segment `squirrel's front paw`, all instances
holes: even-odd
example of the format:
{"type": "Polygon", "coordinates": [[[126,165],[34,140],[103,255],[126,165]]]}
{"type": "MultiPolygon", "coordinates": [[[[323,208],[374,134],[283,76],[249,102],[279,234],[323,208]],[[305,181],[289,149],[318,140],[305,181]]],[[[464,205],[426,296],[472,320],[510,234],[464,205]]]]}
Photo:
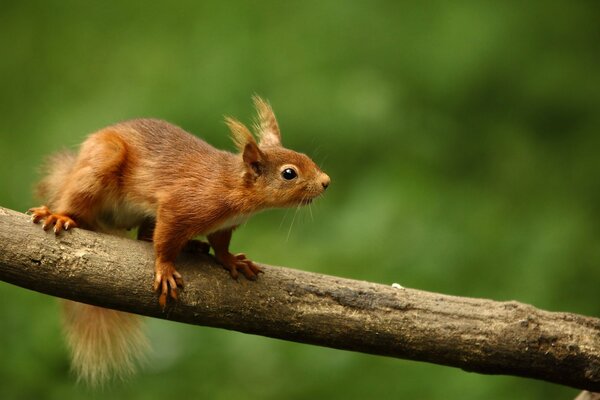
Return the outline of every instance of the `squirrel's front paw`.
{"type": "Polygon", "coordinates": [[[239,274],[238,275],[238,270],[242,272],[245,277],[250,280],[256,280],[258,274],[263,272],[257,265],[247,258],[245,254],[241,253],[236,255],[229,253],[225,254],[227,255],[221,256],[217,256],[217,259],[222,266],[229,271],[232,278],[237,279],[239,274]]]}
{"type": "Polygon", "coordinates": [[[183,280],[181,274],[176,271],[172,263],[158,262],[157,260],[155,267],[155,278],[153,286],[153,291],[160,293],[159,298],[159,304],[164,309],[166,305],[168,294],[173,300],[177,300],[177,287],[183,287],[183,280]]]}
{"type": "Polygon", "coordinates": [[[45,231],[51,228],[50,227],[54,226],[54,233],[58,235],[64,230],[67,230],[71,228],[78,227],[76,223],[73,219],[66,215],[53,213],[49,210],[47,206],[43,205],[43,206],[31,208],[27,211],[32,215],[32,222],[37,223],[44,220],[42,227],[45,231]]]}

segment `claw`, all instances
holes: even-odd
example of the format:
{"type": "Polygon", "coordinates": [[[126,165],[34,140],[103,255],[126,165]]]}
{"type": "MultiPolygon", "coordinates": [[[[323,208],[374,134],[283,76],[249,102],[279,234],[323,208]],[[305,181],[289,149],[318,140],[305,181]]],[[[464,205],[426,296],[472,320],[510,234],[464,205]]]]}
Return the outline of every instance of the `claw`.
{"type": "Polygon", "coordinates": [[[168,263],[160,262],[157,260],[155,268],[155,278],[153,284],[153,291],[159,292],[159,304],[164,311],[167,303],[167,299],[169,296],[176,302],[178,298],[177,289],[179,287],[183,287],[183,280],[181,275],[175,269],[172,263],[168,263]]]}
{"type": "Polygon", "coordinates": [[[54,232],[57,236],[63,229],[64,221],[61,219],[57,219],[53,229],[54,232]]]}
{"type": "Polygon", "coordinates": [[[176,271],[174,271],[174,278],[176,285],[182,288],[184,287],[184,282],[182,278],[181,274],[180,274],[176,271]]]}
{"type": "Polygon", "coordinates": [[[223,267],[229,271],[232,278],[237,280],[239,275],[238,270],[244,275],[246,279],[251,280],[256,280],[259,273],[263,273],[260,267],[247,258],[245,254],[241,253],[234,255],[229,253],[223,256],[218,257],[218,261],[223,265],[223,267]]]}
{"type": "Polygon", "coordinates": [[[67,230],[70,228],[76,227],[77,225],[73,219],[66,215],[53,213],[49,210],[47,206],[38,207],[30,208],[27,212],[32,214],[31,219],[33,223],[37,223],[43,220],[44,222],[41,228],[46,231],[53,227],[53,230],[56,235],[60,234],[63,230],[67,230]]]}
{"type": "Polygon", "coordinates": [[[46,231],[56,222],[57,218],[52,214],[48,216],[47,216],[42,227],[43,230],[46,231]]]}
{"type": "Polygon", "coordinates": [[[159,304],[163,310],[164,310],[166,306],[167,296],[165,293],[161,293],[159,297],[159,304]]]}

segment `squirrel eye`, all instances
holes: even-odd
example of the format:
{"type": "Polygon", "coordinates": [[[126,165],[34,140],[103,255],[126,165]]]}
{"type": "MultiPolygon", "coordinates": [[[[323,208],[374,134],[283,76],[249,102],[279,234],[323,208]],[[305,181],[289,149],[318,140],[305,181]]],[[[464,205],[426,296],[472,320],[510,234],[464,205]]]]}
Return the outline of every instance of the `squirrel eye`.
{"type": "Polygon", "coordinates": [[[291,180],[297,177],[297,173],[294,169],[290,168],[286,168],[281,172],[281,176],[286,180],[291,180]]]}

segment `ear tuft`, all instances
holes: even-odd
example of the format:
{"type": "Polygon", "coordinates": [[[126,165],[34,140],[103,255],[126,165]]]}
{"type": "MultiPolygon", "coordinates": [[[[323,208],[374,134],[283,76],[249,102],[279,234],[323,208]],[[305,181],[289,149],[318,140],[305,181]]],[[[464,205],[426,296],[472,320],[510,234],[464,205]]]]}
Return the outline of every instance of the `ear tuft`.
{"type": "Polygon", "coordinates": [[[239,151],[244,151],[247,144],[251,143],[255,145],[257,144],[252,134],[248,128],[243,124],[239,121],[230,117],[225,117],[225,121],[231,132],[231,137],[234,143],[239,151]]]}
{"type": "Polygon", "coordinates": [[[253,100],[258,116],[258,120],[254,127],[259,139],[260,146],[281,146],[281,137],[279,127],[273,111],[269,103],[257,95],[253,95],[253,100]]]}

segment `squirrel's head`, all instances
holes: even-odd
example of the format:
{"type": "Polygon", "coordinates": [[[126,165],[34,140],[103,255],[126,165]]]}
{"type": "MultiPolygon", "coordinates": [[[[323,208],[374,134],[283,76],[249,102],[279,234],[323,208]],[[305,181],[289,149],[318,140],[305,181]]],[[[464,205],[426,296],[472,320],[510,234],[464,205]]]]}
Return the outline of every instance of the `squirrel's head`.
{"type": "Polygon", "coordinates": [[[244,183],[252,191],[255,196],[260,196],[262,205],[266,207],[287,207],[307,204],[324,192],[330,183],[330,179],[307,155],[287,149],[282,146],[278,124],[272,109],[269,104],[258,96],[254,96],[253,100],[257,111],[257,121],[254,125],[254,129],[258,138],[258,143],[248,128],[240,122],[231,118],[226,118],[226,122],[231,131],[233,140],[240,152],[240,157],[243,164],[242,170],[244,183]]]}

